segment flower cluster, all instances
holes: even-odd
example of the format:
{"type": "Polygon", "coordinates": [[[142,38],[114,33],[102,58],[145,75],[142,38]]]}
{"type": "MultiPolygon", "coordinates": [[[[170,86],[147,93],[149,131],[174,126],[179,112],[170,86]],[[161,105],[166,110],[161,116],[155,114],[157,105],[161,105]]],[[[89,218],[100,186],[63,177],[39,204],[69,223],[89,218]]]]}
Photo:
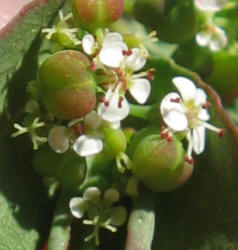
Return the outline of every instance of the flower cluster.
{"type": "Polygon", "coordinates": [[[93,226],[94,228],[93,232],[85,238],[85,241],[88,241],[94,238],[95,240],[95,244],[99,246],[99,229],[102,228],[108,229],[112,232],[116,232],[117,228],[116,227],[124,224],[126,220],[127,215],[127,211],[125,207],[121,206],[114,206],[113,204],[119,201],[120,194],[117,190],[112,188],[106,190],[102,196],[101,192],[98,187],[88,187],[84,192],[82,197],[75,197],[71,199],[69,205],[72,215],[77,218],[80,219],[86,216],[88,219],[83,219],[83,224],[93,226]]]}
{"type": "Polygon", "coordinates": [[[142,69],[146,63],[146,56],[140,48],[135,48],[129,49],[125,42],[123,42],[122,34],[115,32],[110,32],[106,31],[104,35],[101,44],[97,41],[93,35],[89,34],[85,35],[82,40],[82,45],[84,52],[92,57],[92,66],[94,70],[101,69],[109,74],[115,75],[113,81],[104,83],[106,90],[106,94],[100,100],[97,110],[100,117],[109,122],[118,122],[126,118],[129,113],[129,104],[125,96],[127,90],[137,102],[141,104],[145,103],[150,93],[151,89],[149,80],[151,80],[153,75],[153,70],[149,70],[148,72],[134,73],[142,69]]]}

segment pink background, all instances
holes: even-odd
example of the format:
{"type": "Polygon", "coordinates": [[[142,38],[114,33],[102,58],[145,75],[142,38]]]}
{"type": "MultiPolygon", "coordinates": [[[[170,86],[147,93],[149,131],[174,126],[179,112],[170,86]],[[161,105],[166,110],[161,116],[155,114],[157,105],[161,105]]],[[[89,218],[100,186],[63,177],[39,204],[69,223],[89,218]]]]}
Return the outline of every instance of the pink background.
{"type": "Polygon", "coordinates": [[[0,0],[0,29],[5,26],[18,11],[27,3],[31,1],[32,0],[0,0]]]}

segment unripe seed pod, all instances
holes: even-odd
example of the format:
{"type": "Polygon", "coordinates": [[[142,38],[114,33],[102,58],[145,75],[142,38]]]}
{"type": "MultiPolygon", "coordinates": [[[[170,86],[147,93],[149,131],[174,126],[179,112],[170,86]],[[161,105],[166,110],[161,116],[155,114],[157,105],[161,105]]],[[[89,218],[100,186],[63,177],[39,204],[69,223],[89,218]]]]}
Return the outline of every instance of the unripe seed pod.
{"type": "Polygon", "coordinates": [[[145,186],[154,191],[158,191],[163,192],[170,191],[178,186],[178,180],[181,174],[183,169],[184,155],[184,151],[181,142],[174,138],[170,143],[166,140],[162,140],[159,135],[148,135],[140,141],[134,151],[132,158],[132,171],[138,178],[142,180],[145,186]]]}
{"type": "Polygon", "coordinates": [[[118,19],[119,19],[122,14],[123,10],[123,0],[72,0],[71,4],[72,6],[72,10],[75,18],[81,27],[82,27],[88,30],[95,30],[96,28],[105,27],[109,25],[110,23],[114,22],[118,19]]]}
{"type": "Polygon", "coordinates": [[[41,99],[46,109],[56,117],[67,120],[81,117],[89,113],[94,107],[96,103],[96,98],[95,94],[96,88],[96,84],[90,68],[90,63],[87,57],[81,52],[70,50],[65,50],[52,55],[45,60],[41,66],[39,71],[40,87],[41,99]]]}
{"type": "Polygon", "coordinates": [[[110,130],[106,130],[105,133],[106,135],[105,140],[112,150],[116,155],[120,153],[121,152],[125,151],[127,143],[126,137],[124,133],[123,133],[121,129],[108,129],[110,130]]]}
{"type": "Polygon", "coordinates": [[[58,170],[56,174],[56,177],[58,181],[64,188],[77,189],[82,183],[84,179],[86,170],[86,166],[85,159],[81,157],[79,157],[74,151],[68,150],[65,154],[61,154],[61,161],[58,170]]]}

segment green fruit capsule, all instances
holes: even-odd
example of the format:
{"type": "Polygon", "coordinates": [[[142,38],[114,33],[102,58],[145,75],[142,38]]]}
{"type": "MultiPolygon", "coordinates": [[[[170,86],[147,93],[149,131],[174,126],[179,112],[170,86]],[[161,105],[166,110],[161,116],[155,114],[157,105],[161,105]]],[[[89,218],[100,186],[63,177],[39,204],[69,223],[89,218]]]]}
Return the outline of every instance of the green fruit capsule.
{"type": "Polygon", "coordinates": [[[188,0],[161,1],[155,0],[137,0],[135,3],[134,10],[136,17],[145,24],[156,30],[159,35],[159,39],[167,42],[176,43],[183,43],[193,38],[193,37],[196,32],[198,24],[198,17],[196,9],[194,5],[194,1],[188,0]]]}
{"type": "Polygon", "coordinates": [[[114,22],[118,19],[119,19],[122,14],[123,10],[123,0],[72,0],[71,4],[74,17],[81,27],[82,27],[88,30],[95,30],[96,28],[105,27],[109,25],[110,23],[114,22]]]}
{"type": "Polygon", "coordinates": [[[81,185],[84,180],[85,176],[86,168],[85,158],[80,157],[73,151],[69,150],[65,153],[60,155],[61,156],[61,160],[56,174],[56,178],[61,185],[65,188],[76,189],[81,185]]]}
{"type": "Polygon", "coordinates": [[[42,64],[39,71],[40,88],[40,97],[47,111],[57,117],[63,119],[68,120],[84,116],[90,112],[94,107],[96,103],[96,98],[95,94],[96,88],[96,84],[92,73],[90,70],[90,63],[87,57],[83,53],[72,50],[65,50],[52,55],[45,60],[42,64]]]}
{"type": "Polygon", "coordinates": [[[127,142],[126,136],[125,135],[122,130],[118,129],[110,129],[105,131],[106,137],[105,135],[105,140],[109,146],[115,154],[116,155],[117,155],[121,152],[124,152],[126,148],[127,142]]]}
{"type": "Polygon", "coordinates": [[[181,142],[174,138],[173,137],[173,141],[169,142],[160,138],[160,135],[149,135],[140,140],[138,144],[135,148],[132,157],[132,172],[140,179],[141,179],[145,186],[154,191],[158,191],[163,192],[170,191],[174,189],[179,186],[181,182],[180,177],[183,171],[184,155],[184,150],[181,142]]]}

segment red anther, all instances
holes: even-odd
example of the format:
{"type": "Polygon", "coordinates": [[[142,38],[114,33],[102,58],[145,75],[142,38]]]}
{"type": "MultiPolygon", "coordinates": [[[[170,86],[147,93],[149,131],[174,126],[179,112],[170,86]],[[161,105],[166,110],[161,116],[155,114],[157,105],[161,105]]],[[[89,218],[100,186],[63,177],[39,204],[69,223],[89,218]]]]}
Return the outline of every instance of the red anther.
{"type": "Polygon", "coordinates": [[[118,108],[122,108],[122,103],[120,102],[118,102],[118,108]]]}
{"type": "Polygon", "coordinates": [[[132,50],[130,48],[127,52],[127,56],[130,56],[132,54],[132,50]]]}
{"type": "Polygon", "coordinates": [[[172,142],[173,141],[173,137],[172,136],[168,136],[167,139],[168,142],[172,142]]]}
{"type": "Polygon", "coordinates": [[[96,71],[96,66],[95,62],[91,61],[90,63],[90,67],[92,71],[96,71]]]}
{"type": "Polygon", "coordinates": [[[104,96],[99,98],[99,102],[104,103],[105,101],[105,97],[104,96]]]}
{"type": "Polygon", "coordinates": [[[175,99],[171,98],[170,100],[171,102],[180,103],[180,98],[173,98],[175,99]]]}
{"type": "Polygon", "coordinates": [[[164,139],[168,138],[168,132],[162,132],[160,136],[161,136],[161,139],[164,139]]]}
{"type": "Polygon", "coordinates": [[[209,102],[205,102],[207,103],[202,104],[202,108],[204,109],[208,109],[211,105],[211,103],[209,102]]]}
{"type": "Polygon", "coordinates": [[[225,131],[226,130],[222,129],[218,132],[218,135],[221,139],[224,135],[225,131]]]}
{"type": "Polygon", "coordinates": [[[152,81],[154,78],[155,69],[153,68],[151,68],[147,73],[147,79],[150,81],[152,81]]]}
{"type": "Polygon", "coordinates": [[[46,242],[42,249],[43,250],[48,250],[48,242],[46,242]]]}
{"type": "Polygon", "coordinates": [[[85,130],[82,124],[78,125],[76,125],[72,126],[73,129],[76,134],[81,135],[85,133],[85,130]]]}
{"type": "Polygon", "coordinates": [[[104,101],[104,105],[107,107],[109,107],[109,101],[104,101]]]}
{"type": "Polygon", "coordinates": [[[124,97],[122,96],[119,97],[119,102],[122,102],[124,99],[124,97]]]}
{"type": "Polygon", "coordinates": [[[125,56],[127,55],[128,51],[124,50],[122,50],[122,55],[125,56]]]}
{"type": "Polygon", "coordinates": [[[185,161],[192,165],[194,164],[194,159],[193,158],[189,158],[187,155],[185,158],[185,161]]]}

